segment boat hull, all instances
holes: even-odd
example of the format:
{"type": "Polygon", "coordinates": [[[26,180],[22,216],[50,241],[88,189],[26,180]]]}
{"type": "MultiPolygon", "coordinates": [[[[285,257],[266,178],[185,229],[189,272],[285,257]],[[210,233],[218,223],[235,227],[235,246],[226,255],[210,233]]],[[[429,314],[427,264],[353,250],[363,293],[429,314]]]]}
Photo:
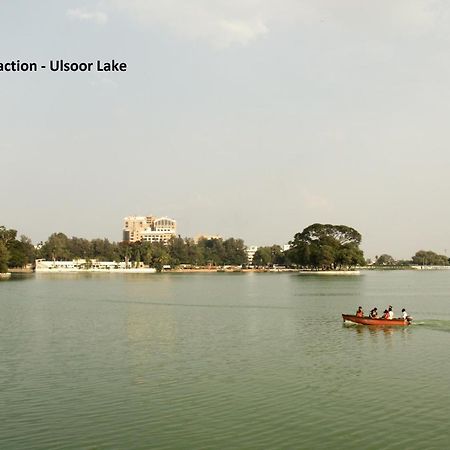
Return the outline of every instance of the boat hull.
{"type": "Polygon", "coordinates": [[[342,314],[343,321],[350,321],[358,324],[378,326],[407,326],[410,324],[410,320],[396,319],[390,319],[392,320],[384,319],[377,319],[366,317],[357,317],[356,315],[352,315],[342,314]]]}

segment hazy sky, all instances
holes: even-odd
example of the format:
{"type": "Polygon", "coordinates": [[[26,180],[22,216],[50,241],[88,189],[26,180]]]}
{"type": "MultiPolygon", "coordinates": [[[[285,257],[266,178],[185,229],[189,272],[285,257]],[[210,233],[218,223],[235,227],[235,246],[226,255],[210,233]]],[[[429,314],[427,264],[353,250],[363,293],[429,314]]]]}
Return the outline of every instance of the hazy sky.
{"type": "Polygon", "coordinates": [[[315,222],[347,224],[361,232],[367,257],[387,252],[398,258],[409,257],[421,248],[443,253],[450,248],[450,124],[450,4],[446,1],[416,0],[119,0],[88,1],[60,0],[0,1],[0,63],[18,59],[46,64],[51,58],[72,61],[120,60],[128,63],[127,73],[64,73],[45,71],[34,73],[0,73],[0,223],[38,241],[46,239],[52,232],[61,231],[70,236],[120,238],[124,215],[166,215],[177,220],[181,236],[194,236],[201,233],[241,237],[249,244],[286,243],[298,231],[315,222]]]}

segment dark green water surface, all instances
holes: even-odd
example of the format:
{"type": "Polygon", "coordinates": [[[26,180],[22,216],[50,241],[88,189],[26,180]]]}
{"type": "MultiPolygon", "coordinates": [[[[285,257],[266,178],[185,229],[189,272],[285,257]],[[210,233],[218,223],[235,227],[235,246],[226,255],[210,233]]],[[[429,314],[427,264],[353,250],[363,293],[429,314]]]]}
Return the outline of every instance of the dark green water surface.
{"type": "Polygon", "coordinates": [[[0,449],[11,449],[445,449],[450,448],[450,271],[404,271],[364,273],[359,277],[304,277],[290,274],[39,275],[0,283],[0,449]],[[368,312],[374,305],[382,310],[391,303],[397,315],[404,306],[416,321],[408,328],[374,328],[342,324],[342,312],[354,313],[359,304],[368,312]]]}

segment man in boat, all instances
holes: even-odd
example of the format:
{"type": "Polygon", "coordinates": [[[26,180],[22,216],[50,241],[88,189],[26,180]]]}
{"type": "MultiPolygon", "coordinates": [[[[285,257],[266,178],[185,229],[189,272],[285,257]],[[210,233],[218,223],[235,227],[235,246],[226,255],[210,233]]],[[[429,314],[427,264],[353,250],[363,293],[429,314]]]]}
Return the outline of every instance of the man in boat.
{"type": "Polygon", "coordinates": [[[359,317],[364,317],[364,313],[361,306],[359,306],[356,312],[356,316],[359,317]]]}
{"type": "Polygon", "coordinates": [[[385,309],[382,316],[382,319],[389,319],[389,311],[386,309],[385,309]]]}
{"type": "Polygon", "coordinates": [[[402,317],[404,321],[412,322],[411,321],[412,319],[408,314],[404,308],[402,310],[402,317]]]}
{"type": "Polygon", "coordinates": [[[376,319],[378,318],[378,314],[377,309],[375,306],[370,312],[370,318],[376,319]]]}
{"type": "Polygon", "coordinates": [[[393,309],[391,305],[389,305],[388,312],[388,317],[386,317],[390,320],[392,320],[394,317],[393,309]]]}

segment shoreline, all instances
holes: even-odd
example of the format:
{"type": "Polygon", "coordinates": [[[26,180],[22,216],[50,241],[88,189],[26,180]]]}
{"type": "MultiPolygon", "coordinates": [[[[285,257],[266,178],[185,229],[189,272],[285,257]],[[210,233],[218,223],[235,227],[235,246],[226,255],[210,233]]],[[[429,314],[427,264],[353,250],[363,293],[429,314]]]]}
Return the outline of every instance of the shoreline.
{"type": "Polygon", "coordinates": [[[38,269],[33,272],[16,272],[19,273],[56,274],[91,273],[102,273],[109,274],[113,273],[122,274],[154,274],[158,273],[167,274],[182,274],[209,273],[213,274],[220,273],[232,274],[243,273],[298,273],[298,269],[215,269],[204,268],[194,269],[167,269],[160,272],[153,268],[139,268],[117,269],[66,269],[56,268],[54,269],[38,269]]]}
{"type": "Polygon", "coordinates": [[[274,269],[258,268],[246,269],[236,268],[197,268],[195,269],[191,268],[163,269],[160,273],[154,268],[126,268],[108,269],[92,268],[88,269],[68,268],[46,268],[48,269],[37,268],[34,273],[41,274],[88,273],[102,273],[109,274],[113,273],[122,274],[184,274],[222,274],[265,273],[273,274],[276,273],[290,273],[309,276],[331,276],[335,275],[342,276],[356,276],[360,275],[360,270],[342,271],[312,271],[297,269],[285,269],[278,268],[274,269]]]}
{"type": "Polygon", "coordinates": [[[307,276],[358,276],[362,273],[358,270],[344,270],[316,271],[311,270],[311,271],[304,270],[300,270],[298,275],[307,276]]]}

